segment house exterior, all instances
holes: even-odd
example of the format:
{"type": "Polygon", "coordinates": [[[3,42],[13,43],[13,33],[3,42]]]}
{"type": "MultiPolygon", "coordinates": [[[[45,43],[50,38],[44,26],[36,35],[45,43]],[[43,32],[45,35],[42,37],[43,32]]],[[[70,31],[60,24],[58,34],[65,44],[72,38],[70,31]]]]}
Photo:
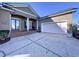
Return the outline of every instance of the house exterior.
{"type": "Polygon", "coordinates": [[[13,4],[2,3],[0,6],[0,30],[5,30],[18,31],[22,31],[27,30],[25,31],[34,30],[38,30],[38,25],[37,27],[38,23],[38,20],[39,16],[38,15],[33,9],[30,5],[22,4],[17,4],[13,3],[13,4]]]}
{"type": "Polygon", "coordinates": [[[55,33],[59,34],[57,33],[62,34],[71,34],[72,32],[71,26],[72,24],[72,15],[75,11],[76,13],[77,8],[71,8],[63,10],[62,10],[47,16],[42,17],[39,22],[40,23],[39,26],[41,26],[41,30],[40,28],[41,32],[55,33]]]}
{"type": "Polygon", "coordinates": [[[71,33],[72,32],[70,24],[71,26],[72,23],[72,15],[75,11],[76,13],[77,8],[72,8],[60,11],[53,14],[42,17],[40,17],[30,5],[22,4],[10,3],[12,4],[3,3],[1,4],[0,5],[0,30],[4,30],[17,31],[26,31],[35,30],[43,32],[53,33],[57,33],[64,34],[71,33]]]}

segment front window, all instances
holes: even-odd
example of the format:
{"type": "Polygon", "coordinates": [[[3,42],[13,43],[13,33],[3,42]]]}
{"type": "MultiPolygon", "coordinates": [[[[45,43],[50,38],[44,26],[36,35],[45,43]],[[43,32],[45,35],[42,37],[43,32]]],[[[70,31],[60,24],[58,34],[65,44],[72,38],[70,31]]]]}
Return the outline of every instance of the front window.
{"type": "Polygon", "coordinates": [[[11,22],[11,26],[12,30],[19,30],[20,25],[20,21],[17,19],[12,19],[11,22]]]}

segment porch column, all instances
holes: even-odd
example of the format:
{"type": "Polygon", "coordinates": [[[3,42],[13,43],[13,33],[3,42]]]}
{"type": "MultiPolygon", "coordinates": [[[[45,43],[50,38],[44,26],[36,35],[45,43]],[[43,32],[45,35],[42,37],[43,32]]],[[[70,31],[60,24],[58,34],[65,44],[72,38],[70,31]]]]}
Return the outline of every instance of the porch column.
{"type": "Polygon", "coordinates": [[[29,19],[28,17],[26,21],[27,23],[26,22],[27,30],[28,32],[29,30],[29,19]]]}
{"type": "Polygon", "coordinates": [[[36,22],[36,28],[38,31],[38,19],[36,22]]]}

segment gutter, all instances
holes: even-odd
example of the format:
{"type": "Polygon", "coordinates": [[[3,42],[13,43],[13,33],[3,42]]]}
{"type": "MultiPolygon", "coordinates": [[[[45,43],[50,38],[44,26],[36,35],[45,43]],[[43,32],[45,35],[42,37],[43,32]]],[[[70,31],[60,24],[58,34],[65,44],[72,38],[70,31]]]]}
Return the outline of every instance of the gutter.
{"type": "Polygon", "coordinates": [[[11,10],[7,8],[5,8],[1,5],[0,4],[0,9],[5,10],[10,12],[14,12],[14,10],[11,10]]]}

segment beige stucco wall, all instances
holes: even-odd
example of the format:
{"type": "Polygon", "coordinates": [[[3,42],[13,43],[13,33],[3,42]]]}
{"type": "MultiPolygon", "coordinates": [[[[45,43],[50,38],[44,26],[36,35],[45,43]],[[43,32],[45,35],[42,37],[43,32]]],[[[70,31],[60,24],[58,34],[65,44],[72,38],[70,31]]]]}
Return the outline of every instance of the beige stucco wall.
{"type": "MultiPolygon", "coordinates": [[[[54,22],[59,22],[66,21],[67,23],[67,30],[71,30],[68,28],[70,28],[70,24],[72,24],[72,14],[67,14],[63,15],[51,18],[54,22]]],[[[65,26],[64,24],[63,26],[65,26]]]]}
{"type": "Polygon", "coordinates": [[[56,22],[67,21],[69,23],[71,23],[72,18],[72,14],[66,14],[64,15],[58,16],[49,18],[43,19],[42,18],[40,22],[42,23],[45,22],[54,22],[52,21],[56,22]]]}
{"type": "Polygon", "coordinates": [[[11,20],[11,16],[10,12],[2,10],[0,10],[0,30],[10,30],[11,29],[11,25],[10,20],[11,20]]]}

